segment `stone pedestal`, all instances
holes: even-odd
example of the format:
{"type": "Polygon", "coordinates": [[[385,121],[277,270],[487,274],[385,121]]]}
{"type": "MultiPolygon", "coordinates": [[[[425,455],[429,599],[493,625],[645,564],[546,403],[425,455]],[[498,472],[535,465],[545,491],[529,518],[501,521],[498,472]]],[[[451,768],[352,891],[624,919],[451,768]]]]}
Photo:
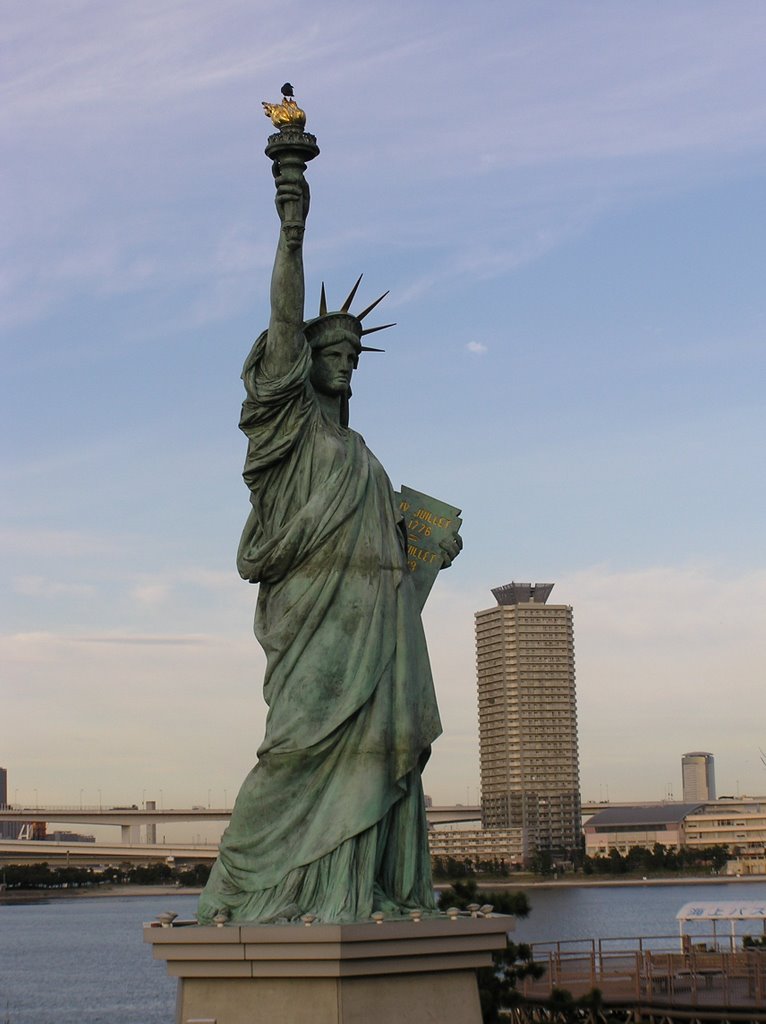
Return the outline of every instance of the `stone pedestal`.
{"type": "Polygon", "coordinates": [[[482,1024],[475,970],[492,964],[491,952],[505,947],[506,933],[514,927],[513,918],[499,916],[487,918],[433,919],[340,925],[253,925],[145,927],[144,938],[153,945],[154,958],[167,960],[168,973],[179,978],[176,1024],[426,1024],[482,1024]]]}

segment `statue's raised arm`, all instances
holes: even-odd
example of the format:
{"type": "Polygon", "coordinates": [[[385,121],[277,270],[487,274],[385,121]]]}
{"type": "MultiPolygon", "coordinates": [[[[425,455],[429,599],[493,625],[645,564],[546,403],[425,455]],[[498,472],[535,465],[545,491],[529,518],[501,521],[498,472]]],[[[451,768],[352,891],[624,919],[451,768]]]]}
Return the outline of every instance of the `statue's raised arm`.
{"type": "Polygon", "coordinates": [[[305,180],[292,180],[276,168],[276,205],[280,220],[280,232],[272,275],[270,292],[271,310],[264,362],[265,372],[276,376],[286,373],[294,363],[305,343],[303,335],[304,305],[303,237],[309,205],[308,185],[305,180]]]}
{"type": "Polygon", "coordinates": [[[309,189],[305,176],[306,164],[319,153],[315,138],[304,131],[305,115],[290,95],[283,95],[282,104],[264,104],[265,111],[280,132],[270,137],[266,152],[273,162],[272,167],[276,185],[276,205],[280,221],[280,231],[272,277],[270,294],[271,310],[264,362],[264,369],[268,375],[280,376],[293,366],[303,347],[304,299],[303,240],[309,207],[309,189]]]}

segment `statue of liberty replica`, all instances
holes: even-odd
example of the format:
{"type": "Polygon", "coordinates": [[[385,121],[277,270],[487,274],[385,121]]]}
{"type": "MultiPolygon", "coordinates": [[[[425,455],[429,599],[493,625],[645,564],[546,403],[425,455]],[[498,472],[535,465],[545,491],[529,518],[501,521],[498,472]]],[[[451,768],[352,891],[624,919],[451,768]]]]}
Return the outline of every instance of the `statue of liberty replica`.
{"type": "Polygon", "coordinates": [[[441,728],[420,614],[431,581],[459,553],[459,510],[443,506],[435,513],[415,491],[415,504],[393,490],[384,469],[349,423],[350,381],[366,348],[362,338],[381,327],[364,328],[363,321],[380,299],[357,314],[351,311],[359,281],[339,310],[329,310],[323,285],[319,315],[307,320],[304,313],[303,239],[310,204],[305,165],[320,152],[288,84],[280,104],[263,104],[277,129],[265,151],[272,161],[280,229],[272,277],[270,321],[245,361],[243,376],[246,393],[240,424],[249,441],[244,473],[252,505],[238,551],[238,567],[243,578],[259,585],[254,631],[268,658],[263,691],[269,710],[257,763],[242,785],[210,879],[200,899],[198,921],[289,922],[310,916],[318,922],[339,923],[367,920],[377,910],[392,918],[434,908],[421,773],[441,728]]]}

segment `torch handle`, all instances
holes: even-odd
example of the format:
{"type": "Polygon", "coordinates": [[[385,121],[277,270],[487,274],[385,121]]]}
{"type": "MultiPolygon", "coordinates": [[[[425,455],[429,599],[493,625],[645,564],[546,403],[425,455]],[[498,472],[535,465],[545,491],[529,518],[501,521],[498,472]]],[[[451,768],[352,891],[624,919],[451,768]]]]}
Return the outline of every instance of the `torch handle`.
{"type": "Polygon", "coordinates": [[[314,135],[289,127],[284,127],[270,137],[265,152],[274,164],[272,168],[275,178],[281,183],[289,183],[301,186],[302,196],[286,200],[284,206],[284,224],[302,230],[305,226],[306,215],[308,211],[308,187],[305,176],[307,163],[320,153],[314,135]]]}

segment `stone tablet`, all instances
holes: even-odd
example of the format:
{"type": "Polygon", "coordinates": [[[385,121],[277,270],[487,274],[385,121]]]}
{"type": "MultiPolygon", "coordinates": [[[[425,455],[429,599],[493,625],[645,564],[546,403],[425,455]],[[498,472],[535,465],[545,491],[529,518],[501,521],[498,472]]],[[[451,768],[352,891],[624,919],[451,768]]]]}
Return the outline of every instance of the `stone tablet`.
{"type": "Polygon", "coordinates": [[[403,485],[395,497],[403,514],[407,533],[407,563],[411,573],[419,604],[422,609],[439,571],[443,565],[444,551],[440,543],[456,537],[462,524],[461,510],[438,499],[403,485]]]}

